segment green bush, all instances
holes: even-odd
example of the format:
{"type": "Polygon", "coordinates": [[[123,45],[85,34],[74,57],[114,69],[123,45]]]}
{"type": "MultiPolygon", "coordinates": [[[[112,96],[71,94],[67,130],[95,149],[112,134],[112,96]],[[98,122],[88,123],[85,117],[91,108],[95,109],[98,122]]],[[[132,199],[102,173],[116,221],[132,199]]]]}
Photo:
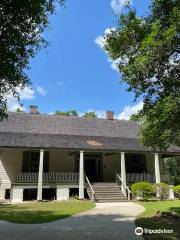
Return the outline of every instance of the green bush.
{"type": "Polygon", "coordinates": [[[162,183],[157,183],[154,185],[154,189],[155,193],[157,193],[161,200],[162,200],[168,197],[169,190],[169,186],[165,183],[161,182],[162,183]]]}
{"type": "Polygon", "coordinates": [[[173,177],[173,181],[175,186],[176,186],[180,185],[180,177],[173,177]]]}
{"type": "Polygon", "coordinates": [[[180,199],[180,185],[176,185],[178,186],[174,186],[173,188],[175,196],[176,197],[180,199]]]}
{"type": "Polygon", "coordinates": [[[144,201],[145,200],[153,195],[153,188],[151,184],[147,182],[138,182],[133,184],[132,183],[131,189],[134,197],[135,197],[144,201]]]}

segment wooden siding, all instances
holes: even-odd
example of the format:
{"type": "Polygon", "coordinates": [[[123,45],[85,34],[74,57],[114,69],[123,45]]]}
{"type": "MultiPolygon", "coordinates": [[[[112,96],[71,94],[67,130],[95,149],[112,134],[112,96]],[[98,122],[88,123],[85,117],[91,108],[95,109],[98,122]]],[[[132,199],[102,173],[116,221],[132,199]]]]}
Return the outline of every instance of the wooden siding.
{"type": "Polygon", "coordinates": [[[22,157],[22,151],[20,150],[0,150],[0,197],[1,199],[5,197],[4,196],[5,189],[9,189],[11,188],[11,184],[14,180],[15,181],[17,173],[21,171],[22,157]]]}

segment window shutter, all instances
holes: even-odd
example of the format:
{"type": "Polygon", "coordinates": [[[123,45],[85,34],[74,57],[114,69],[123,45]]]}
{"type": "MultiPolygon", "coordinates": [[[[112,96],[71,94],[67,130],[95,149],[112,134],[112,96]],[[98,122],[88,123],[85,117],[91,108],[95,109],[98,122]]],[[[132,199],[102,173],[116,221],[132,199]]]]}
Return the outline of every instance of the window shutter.
{"type": "Polygon", "coordinates": [[[146,159],[146,155],[144,154],[142,154],[142,172],[146,172],[145,173],[147,172],[146,159]]]}
{"type": "Polygon", "coordinates": [[[30,166],[30,152],[28,151],[24,151],[23,154],[22,168],[22,172],[29,172],[30,166]]]}
{"type": "Polygon", "coordinates": [[[44,161],[43,168],[43,172],[49,172],[49,152],[44,152],[44,161]]]}

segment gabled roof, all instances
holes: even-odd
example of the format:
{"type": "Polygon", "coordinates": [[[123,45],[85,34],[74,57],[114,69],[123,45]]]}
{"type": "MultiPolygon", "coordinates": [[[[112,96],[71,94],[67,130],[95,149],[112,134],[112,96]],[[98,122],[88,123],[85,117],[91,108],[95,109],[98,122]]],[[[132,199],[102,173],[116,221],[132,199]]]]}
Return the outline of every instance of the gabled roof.
{"type": "Polygon", "coordinates": [[[83,117],[65,116],[55,115],[40,114],[18,113],[9,113],[8,119],[0,123],[0,132],[23,133],[48,134],[72,135],[85,136],[94,136],[115,137],[136,138],[138,137],[139,125],[133,122],[122,120],[111,120],[96,118],[92,119],[83,117]]]}
{"type": "MultiPolygon", "coordinates": [[[[18,113],[9,113],[8,119],[0,122],[0,147],[11,147],[46,148],[91,149],[117,150],[140,151],[148,151],[148,149],[140,145],[138,134],[140,129],[140,125],[134,122],[122,120],[92,119],[81,117],[63,116],[40,114],[18,113]]],[[[171,152],[180,152],[180,148],[173,146],[168,150],[171,152]]]]}

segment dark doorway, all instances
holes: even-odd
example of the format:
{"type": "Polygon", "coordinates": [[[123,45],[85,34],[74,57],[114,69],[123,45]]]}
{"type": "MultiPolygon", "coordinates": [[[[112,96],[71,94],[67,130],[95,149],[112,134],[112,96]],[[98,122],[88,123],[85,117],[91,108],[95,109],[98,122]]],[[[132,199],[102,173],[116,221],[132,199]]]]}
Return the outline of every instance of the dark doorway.
{"type": "Polygon", "coordinates": [[[42,194],[42,199],[45,200],[55,200],[56,198],[56,188],[44,188],[42,194]]]}
{"type": "Polygon", "coordinates": [[[30,201],[38,199],[37,198],[37,189],[24,189],[23,194],[23,201],[30,201]]]}
{"type": "MultiPolygon", "coordinates": [[[[85,153],[84,156],[84,167],[85,173],[88,178],[90,182],[96,182],[103,181],[103,157],[102,153],[85,153]]],[[[76,170],[78,173],[79,169],[79,154],[77,154],[76,157],[76,170]]]]}
{"type": "Polygon", "coordinates": [[[5,199],[10,199],[10,197],[11,189],[6,189],[5,192],[5,199]]]}

